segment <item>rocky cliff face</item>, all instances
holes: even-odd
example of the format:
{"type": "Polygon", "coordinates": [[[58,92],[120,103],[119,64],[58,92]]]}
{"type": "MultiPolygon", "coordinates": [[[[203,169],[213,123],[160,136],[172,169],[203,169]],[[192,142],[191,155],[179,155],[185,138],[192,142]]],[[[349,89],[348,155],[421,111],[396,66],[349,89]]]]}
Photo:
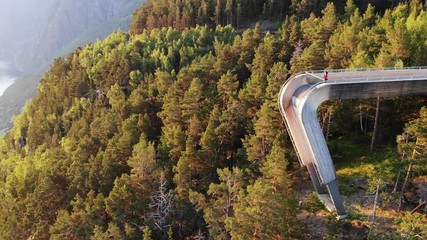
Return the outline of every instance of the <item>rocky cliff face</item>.
{"type": "Polygon", "coordinates": [[[45,0],[24,0],[20,1],[12,0],[6,0],[0,4],[0,37],[0,60],[5,59],[23,70],[22,77],[16,80],[0,97],[0,130],[11,126],[10,121],[11,116],[20,112],[26,100],[34,95],[40,78],[53,59],[59,56],[63,56],[77,47],[94,41],[98,38],[103,38],[118,29],[127,30],[133,11],[141,5],[145,0],[45,0]]]}
{"type": "Polygon", "coordinates": [[[18,53],[23,52],[31,43],[34,37],[40,30],[46,26],[47,14],[50,8],[55,1],[56,0],[45,0],[41,1],[35,0],[23,0],[19,1],[13,0],[3,0],[0,4],[0,60],[6,60],[10,63],[16,65],[18,60],[18,53]]]}
{"type": "Polygon", "coordinates": [[[90,42],[97,38],[104,38],[110,33],[119,28],[126,30],[129,22],[132,11],[138,7],[144,1],[140,0],[64,0],[60,1],[55,1],[48,10],[47,19],[44,26],[35,36],[27,51],[21,53],[20,59],[24,59],[19,65],[24,69],[32,69],[42,62],[50,62],[52,58],[60,54],[65,54],[77,46],[90,42]]]}

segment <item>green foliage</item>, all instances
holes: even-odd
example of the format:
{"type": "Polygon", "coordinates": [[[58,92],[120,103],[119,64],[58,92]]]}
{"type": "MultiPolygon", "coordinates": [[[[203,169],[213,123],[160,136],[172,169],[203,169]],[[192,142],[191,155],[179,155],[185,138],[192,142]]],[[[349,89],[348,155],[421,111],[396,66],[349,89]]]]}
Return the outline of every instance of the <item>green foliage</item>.
{"type": "Polygon", "coordinates": [[[422,236],[427,236],[427,226],[425,222],[425,216],[419,213],[415,213],[405,212],[400,220],[398,232],[406,239],[419,239],[424,237],[422,236]]]}
{"type": "Polygon", "coordinates": [[[326,224],[327,232],[328,239],[339,239],[339,235],[343,235],[349,231],[351,227],[351,221],[346,219],[342,220],[337,219],[335,215],[334,214],[330,214],[329,216],[328,214],[328,220],[326,224]]]}
{"type": "Polygon", "coordinates": [[[143,234],[144,232],[143,236],[143,240],[152,240],[152,236],[151,238],[152,232],[148,226],[147,225],[144,229],[143,234]]]}
{"type": "Polygon", "coordinates": [[[216,239],[224,239],[230,234],[228,229],[226,229],[225,224],[226,220],[233,215],[233,207],[237,200],[237,196],[241,190],[242,184],[243,172],[237,168],[233,168],[233,172],[227,169],[219,170],[217,172],[220,180],[220,184],[211,184],[207,192],[209,199],[200,193],[194,192],[190,192],[190,201],[196,205],[196,210],[204,212],[204,218],[206,222],[210,227],[209,232],[212,237],[216,239]]]}
{"type": "Polygon", "coordinates": [[[59,211],[55,224],[50,227],[51,239],[78,238],[89,238],[94,230],[96,226],[103,226],[106,222],[104,211],[105,211],[104,198],[101,193],[97,195],[92,191],[87,194],[86,199],[79,196],[77,196],[71,203],[73,209],[71,213],[69,213],[65,210],[59,211]]]}
{"type": "Polygon", "coordinates": [[[415,169],[418,175],[423,175],[427,172],[426,163],[426,159],[427,151],[426,147],[427,141],[427,107],[422,107],[419,113],[419,117],[413,120],[406,124],[404,133],[396,138],[400,152],[406,156],[411,162],[415,163],[415,169]]]}
{"type": "Polygon", "coordinates": [[[132,21],[130,27],[131,34],[141,34],[146,29],[150,30],[154,28],[159,28],[171,26],[181,30],[187,27],[194,27],[197,25],[206,25],[210,26],[219,25],[227,25],[238,26],[247,23],[263,14],[271,19],[282,16],[286,9],[286,4],[280,1],[268,1],[262,0],[244,1],[240,2],[232,0],[187,0],[184,2],[173,0],[174,1],[162,0],[149,0],[134,12],[132,21]]]}
{"type": "MultiPolygon", "coordinates": [[[[234,238],[297,239],[302,237],[302,228],[296,216],[299,212],[292,188],[295,180],[291,175],[297,160],[291,158],[291,143],[285,138],[285,128],[276,103],[278,91],[290,73],[311,69],[383,66],[421,65],[426,63],[426,14],[422,4],[413,2],[408,6],[398,5],[382,14],[370,6],[359,7],[349,0],[345,6],[342,2],[257,0],[251,1],[189,0],[183,1],[149,0],[134,15],[130,33],[118,31],[105,39],[76,50],[68,56],[54,61],[51,68],[43,77],[36,96],[26,107],[22,114],[14,118],[14,128],[0,139],[0,239],[124,239],[193,238],[205,234],[207,238],[234,238]],[[156,228],[154,197],[159,195],[159,181],[163,183],[162,188],[171,190],[174,206],[161,228],[156,228]],[[259,17],[273,21],[286,19],[277,32],[269,34],[259,23],[252,29],[232,29],[259,17]],[[214,24],[232,24],[225,27],[214,24]]],[[[334,117],[331,123],[331,151],[339,167],[348,166],[337,171],[344,183],[354,176],[364,177],[372,184],[377,180],[390,181],[403,163],[393,154],[365,157],[363,146],[358,148],[339,138],[350,137],[354,140],[364,140],[371,127],[372,101],[365,100],[328,103],[319,108],[334,117]],[[359,130],[360,113],[366,120],[365,132],[359,130]]],[[[399,145],[400,150],[416,149],[416,173],[424,174],[422,161],[425,157],[425,107],[420,111],[420,117],[414,120],[414,111],[425,105],[425,98],[419,97],[385,101],[384,116],[397,109],[394,120],[384,123],[382,134],[394,138],[395,130],[409,121],[405,133],[408,141],[399,145]]]]}
{"type": "Polygon", "coordinates": [[[226,225],[230,232],[232,239],[245,239],[253,237],[260,239],[266,238],[285,239],[299,239],[302,232],[302,226],[297,218],[298,210],[296,200],[292,194],[290,178],[286,172],[286,168],[285,151],[280,142],[276,140],[270,153],[261,169],[263,176],[258,178],[255,182],[247,187],[246,192],[242,191],[238,194],[238,199],[234,205],[234,216],[226,220],[226,225]],[[269,219],[272,221],[265,221],[269,219]]]}
{"type": "Polygon", "coordinates": [[[104,239],[115,240],[123,239],[124,236],[123,235],[120,230],[114,223],[110,223],[108,226],[107,230],[104,232],[97,226],[94,231],[92,236],[89,238],[92,240],[100,240],[104,239]]]}
{"type": "Polygon", "coordinates": [[[308,197],[303,207],[309,212],[315,215],[316,215],[317,212],[324,209],[325,208],[323,203],[319,199],[317,194],[313,192],[308,197]]]}

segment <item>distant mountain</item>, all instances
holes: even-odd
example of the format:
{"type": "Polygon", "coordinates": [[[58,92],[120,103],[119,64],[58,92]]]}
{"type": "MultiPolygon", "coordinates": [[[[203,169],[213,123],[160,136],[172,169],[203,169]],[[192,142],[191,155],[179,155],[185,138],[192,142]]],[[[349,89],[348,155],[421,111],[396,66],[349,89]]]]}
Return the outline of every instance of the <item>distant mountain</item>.
{"type": "Polygon", "coordinates": [[[53,56],[60,54],[64,54],[72,50],[77,46],[92,41],[97,38],[103,38],[119,28],[127,30],[131,18],[131,14],[144,0],[66,0],[54,2],[48,12],[48,17],[45,27],[37,34],[27,52],[21,54],[27,57],[22,63],[23,67],[35,67],[41,62],[51,61],[53,56]]]}
{"type": "Polygon", "coordinates": [[[145,0],[63,0],[59,1],[49,0],[40,1],[36,0],[26,0],[25,3],[6,0],[0,12],[0,30],[3,34],[0,38],[0,44],[2,51],[0,51],[0,59],[5,59],[24,71],[22,76],[0,96],[0,130],[11,126],[10,117],[14,114],[19,113],[25,102],[35,94],[39,79],[55,57],[64,56],[75,48],[105,37],[118,29],[127,30],[133,11],[139,7],[145,0]]]}
{"type": "Polygon", "coordinates": [[[35,0],[24,0],[20,1],[12,0],[3,0],[0,4],[0,60],[6,60],[12,64],[17,65],[19,60],[17,57],[27,50],[28,46],[32,45],[34,38],[46,24],[48,13],[55,0],[45,0],[41,1],[35,0]]]}

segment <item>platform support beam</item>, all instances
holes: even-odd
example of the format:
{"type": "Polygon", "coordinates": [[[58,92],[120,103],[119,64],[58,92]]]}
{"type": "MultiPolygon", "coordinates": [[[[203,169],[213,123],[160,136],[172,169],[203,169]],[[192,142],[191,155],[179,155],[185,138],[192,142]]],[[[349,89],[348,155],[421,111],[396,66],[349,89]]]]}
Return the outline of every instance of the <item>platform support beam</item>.
{"type": "Polygon", "coordinates": [[[336,180],[333,181],[328,183],[327,186],[331,200],[333,203],[335,207],[338,217],[339,218],[341,219],[346,217],[347,215],[345,208],[343,204],[341,196],[338,190],[338,186],[337,185],[336,180]]]}
{"type": "Polygon", "coordinates": [[[321,183],[313,163],[309,163],[311,164],[307,164],[306,166],[310,175],[310,177],[313,183],[315,189],[318,194],[326,194],[327,192],[327,190],[321,183]]]}

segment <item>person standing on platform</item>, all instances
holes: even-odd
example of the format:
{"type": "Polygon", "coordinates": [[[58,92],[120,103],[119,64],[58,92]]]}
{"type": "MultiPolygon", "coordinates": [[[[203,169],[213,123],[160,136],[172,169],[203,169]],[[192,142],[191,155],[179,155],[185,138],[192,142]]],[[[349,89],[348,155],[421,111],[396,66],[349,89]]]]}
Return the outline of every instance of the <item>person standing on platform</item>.
{"type": "Polygon", "coordinates": [[[323,76],[325,83],[328,79],[328,71],[325,71],[324,76],[323,76]]]}

